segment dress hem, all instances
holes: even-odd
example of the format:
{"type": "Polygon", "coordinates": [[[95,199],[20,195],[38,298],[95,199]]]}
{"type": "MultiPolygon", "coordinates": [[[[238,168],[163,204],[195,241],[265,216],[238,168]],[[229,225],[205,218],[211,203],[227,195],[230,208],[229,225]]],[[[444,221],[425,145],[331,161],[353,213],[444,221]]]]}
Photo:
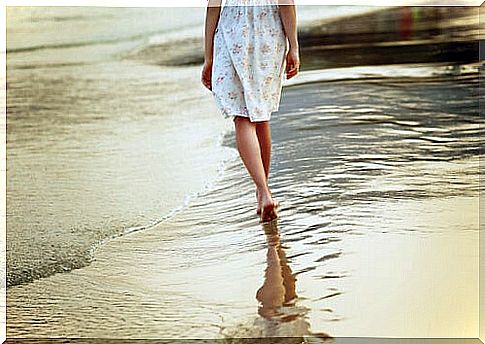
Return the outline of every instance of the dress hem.
{"type": "Polygon", "coordinates": [[[236,116],[248,118],[249,119],[251,123],[260,122],[270,121],[271,117],[271,113],[269,117],[267,118],[250,118],[252,117],[241,113],[231,113],[229,114],[223,114],[224,118],[228,119],[230,118],[234,120],[236,116]]]}

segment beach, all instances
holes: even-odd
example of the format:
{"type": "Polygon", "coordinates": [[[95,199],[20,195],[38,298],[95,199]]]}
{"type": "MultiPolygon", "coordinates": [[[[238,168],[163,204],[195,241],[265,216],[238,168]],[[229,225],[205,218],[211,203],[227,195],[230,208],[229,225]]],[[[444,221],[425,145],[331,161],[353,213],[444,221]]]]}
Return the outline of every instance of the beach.
{"type": "MultiPolygon", "coordinates": [[[[273,154],[270,181],[273,196],[280,201],[279,220],[265,226],[258,222],[253,186],[235,148],[232,123],[224,121],[199,80],[201,66],[188,56],[177,65],[161,60],[155,52],[173,43],[159,42],[146,46],[127,39],[115,45],[134,48],[119,61],[102,60],[103,46],[92,47],[102,52],[86,62],[30,68],[33,60],[20,51],[9,55],[8,79],[7,155],[7,338],[205,338],[237,343],[237,338],[285,337],[339,340],[351,337],[431,337],[470,338],[478,334],[478,207],[481,119],[478,114],[478,63],[473,56],[477,29],[470,21],[475,9],[448,8],[447,17],[437,16],[444,8],[416,9],[390,9],[349,17],[308,22],[301,30],[302,74],[285,82],[279,111],[272,115],[273,154]],[[30,93],[21,84],[30,77],[39,81],[36,89],[30,93]],[[410,25],[388,28],[399,12],[410,25]],[[66,102],[49,104],[49,98],[60,93],[66,102]],[[469,53],[452,54],[453,46],[469,53]],[[349,34],[348,23],[360,34],[349,34]],[[41,73],[52,67],[56,73],[41,73]],[[382,37],[393,37],[384,45],[382,37]]],[[[64,61],[77,54],[67,50],[64,61]]],[[[38,58],[52,54],[45,48],[38,58]]]]}

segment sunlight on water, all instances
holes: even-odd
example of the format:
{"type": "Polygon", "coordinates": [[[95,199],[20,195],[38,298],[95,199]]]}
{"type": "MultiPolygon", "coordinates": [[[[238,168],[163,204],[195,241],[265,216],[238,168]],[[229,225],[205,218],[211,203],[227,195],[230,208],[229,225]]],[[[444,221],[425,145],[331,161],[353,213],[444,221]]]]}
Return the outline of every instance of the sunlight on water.
{"type": "Polygon", "coordinates": [[[268,227],[261,227],[256,216],[254,190],[235,151],[233,132],[227,134],[224,143],[233,153],[217,183],[209,190],[190,202],[188,208],[155,227],[118,238],[99,248],[91,266],[9,289],[9,335],[28,336],[34,329],[37,336],[101,336],[107,331],[119,337],[146,337],[208,338],[318,335],[322,336],[470,336],[476,332],[478,271],[478,177],[477,135],[481,134],[480,121],[475,111],[477,84],[443,77],[440,83],[414,80],[412,86],[383,78],[379,83],[359,82],[297,86],[285,90],[284,112],[276,114],[272,123],[274,142],[274,161],[270,180],[274,195],[281,202],[280,219],[268,227]],[[28,306],[27,296],[36,300],[38,312],[34,314],[28,306]],[[292,98],[303,95],[308,99],[303,107],[292,98]],[[422,109],[438,108],[431,117],[422,109]],[[460,107],[453,106],[453,99],[462,99],[460,107]],[[372,106],[364,100],[372,95],[372,106]],[[391,97],[400,102],[388,102],[391,97]]]}

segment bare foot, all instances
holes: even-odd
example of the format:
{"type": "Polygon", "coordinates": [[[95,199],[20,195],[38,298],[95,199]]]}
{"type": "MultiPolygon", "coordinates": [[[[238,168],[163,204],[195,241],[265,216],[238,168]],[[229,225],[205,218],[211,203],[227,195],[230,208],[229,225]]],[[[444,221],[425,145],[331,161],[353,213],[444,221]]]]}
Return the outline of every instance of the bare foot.
{"type": "Polygon", "coordinates": [[[258,207],[260,210],[260,219],[262,223],[267,222],[274,220],[278,216],[276,210],[276,202],[272,198],[270,191],[266,187],[266,189],[257,189],[258,199],[258,207]]]}
{"type": "MultiPolygon", "coordinates": [[[[260,215],[261,213],[261,208],[259,202],[258,194],[258,190],[256,188],[256,197],[258,202],[257,211],[256,209],[256,214],[260,215]]],[[[278,208],[279,207],[279,203],[278,201],[273,199],[275,204],[275,208],[278,208]]]]}

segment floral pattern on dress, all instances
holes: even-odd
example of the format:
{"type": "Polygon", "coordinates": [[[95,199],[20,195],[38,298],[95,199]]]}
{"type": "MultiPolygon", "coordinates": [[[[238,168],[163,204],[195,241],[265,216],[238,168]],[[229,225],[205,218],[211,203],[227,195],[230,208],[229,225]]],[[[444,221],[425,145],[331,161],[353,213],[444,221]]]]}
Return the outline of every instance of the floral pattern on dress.
{"type": "Polygon", "coordinates": [[[237,115],[247,117],[253,122],[269,120],[273,111],[278,111],[281,95],[282,83],[287,47],[287,41],[279,13],[275,0],[227,0],[221,12],[214,38],[212,81],[212,91],[217,105],[224,117],[232,117],[237,115]]]}

